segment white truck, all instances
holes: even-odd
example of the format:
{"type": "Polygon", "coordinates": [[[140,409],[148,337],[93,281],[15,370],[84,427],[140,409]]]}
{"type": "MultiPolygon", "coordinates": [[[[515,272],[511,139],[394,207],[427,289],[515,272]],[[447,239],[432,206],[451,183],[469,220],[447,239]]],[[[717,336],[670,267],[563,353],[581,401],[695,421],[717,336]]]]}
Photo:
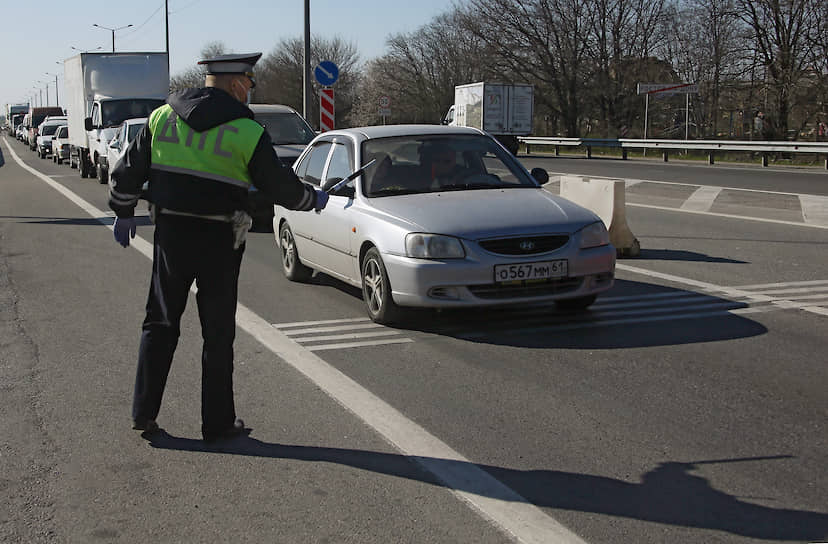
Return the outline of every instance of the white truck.
{"type": "Polygon", "coordinates": [[[511,84],[480,82],[456,86],[454,103],[448,111],[443,121],[444,125],[471,127],[485,131],[498,139],[511,153],[516,154],[519,146],[518,136],[526,136],[532,133],[534,96],[533,86],[526,84],[511,84]]]}
{"type": "Polygon", "coordinates": [[[9,134],[13,136],[16,128],[22,120],[22,117],[15,119],[18,116],[25,115],[29,110],[29,104],[6,104],[5,111],[5,127],[9,134]],[[16,119],[17,123],[14,123],[16,119]]]}
{"type": "Polygon", "coordinates": [[[67,102],[70,151],[70,166],[78,168],[81,177],[98,177],[102,184],[108,181],[107,147],[117,128],[125,119],[147,117],[154,109],[163,104],[169,92],[168,55],[162,52],[120,52],[116,53],[81,53],[64,61],[67,102]]]}

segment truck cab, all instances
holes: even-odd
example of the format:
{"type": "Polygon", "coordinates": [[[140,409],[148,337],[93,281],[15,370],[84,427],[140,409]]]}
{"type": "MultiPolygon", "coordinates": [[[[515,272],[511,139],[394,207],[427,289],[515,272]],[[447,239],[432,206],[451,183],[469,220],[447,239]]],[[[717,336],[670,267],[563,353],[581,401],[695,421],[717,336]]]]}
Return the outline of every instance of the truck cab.
{"type": "Polygon", "coordinates": [[[107,183],[109,168],[107,150],[110,142],[116,133],[120,125],[127,119],[148,117],[153,110],[165,103],[164,99],[131,99],[116,99],[95,101],[92,106],[91,115],[85,119],[85,126],[89,148],[89,177],[96,175],[101,183],[107,183]]]}

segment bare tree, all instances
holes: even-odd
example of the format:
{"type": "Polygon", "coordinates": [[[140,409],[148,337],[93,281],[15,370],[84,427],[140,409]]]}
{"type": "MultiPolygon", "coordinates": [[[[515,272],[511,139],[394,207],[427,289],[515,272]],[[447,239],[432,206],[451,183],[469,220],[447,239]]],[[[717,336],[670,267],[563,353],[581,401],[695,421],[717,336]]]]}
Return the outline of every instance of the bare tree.
{"type": "Polygon", "coordinates": [[[391,97],[393,122],[438,123],[453,102],[455,86],[480,81],[491,73],[483,43],[462,28],[462,15],[454,10],[437,16],[429,23],[414,32],[389,36],[387,41],[389,52],[384,56],[369,63],[359,94],[360,102],[355,119],[362,124],[372,124],[378,121],[378,100],[381,95],[391,97]]]}
{"type": "MultiPolygon", "coordinates": [[[[194,88],[203,87],[207,68],[203,65],[197,65],[187,69],[181,73],[171,77],[170,84],[171,91],[176,91],[188,88],[194,88]]],[[[213,41],[206,44],[201,51],[201,59],[210,58],[224,54],[228,54],[231,52],[222,41],[213,41]]]]}
{"type": "MultiPolygon", "coordinates": [[[[670,9],[670,25],[679,30],[671,33],[665,49],[667,57],[673,64],[682,81],[698,83],[700,91],[700,110],[696,116],[703,126],[708,128],[709,134],[715,136],[718,132],[718,124],[721,118],[721,103],[723,93],[733,94],[741,85],[746,65],[742,62],[746,51],[746,26],[737,16],[734,0],[685,0],[670,9]]],[[[734,104],[728,104],[732,110],[734,104]]]]}
{"type": "MultiPolygon", "coordinates": [[[[641,0],[591,0],[588,4],[593,15],[590,19],[588,56],[590,60],[590,87],[595,98],[595,106],[599,111],[604,136],[624,134],[634,122],[637,110],[636,85],[653,64],[650,58],[653,53],[662,46],[666,33],[664,29],[664,0],[645,1],[641,0]]],[[[598,112],[593,111],[591,115],[596,116],[598,112]]]]}
{"type": "MultiPolygon", "coordinates": [[[[304,40],[300,37],[281,40],[272,52],[267,55],[260,63],[257,70],[258,80],[253,96],[253,101],[261,103],[276,103],[288,105],[301,112],[303,107],[304,40]]],[[[350,116],[360,75],[359,58],[355,44],[344,41],[338,37],[327,39],[312,37],[311,44],[311,67],[315,67],[320,61],[327,60],[334,62],[339,69],[339,77],[334,86],[335,94],[335,126],[343,126],[350,116]]],[[[308,120],[315,128],[319,126],[319,86],[314,82],[312,88],[314,97],[311,101],[312,110],[308,114],[308,120]]]]}
{"type": "Polygon", "coordinates": [[[816,33],[815,26],[819,24],[820,10],[824,10],[825,0],[736,0],[739,16],[751,29],[753,44],[764,72],[767,91],[772,93],[773,109],[769,119],[765,119],[772,131],[767,136],[774,138],[787,138],[791,112],[794,106],[802,100],[804,94],[797,92],[797,87],[804,83],[811,67],[813,41],[808,38],[816,33]]]}
{"type": "Polygon", "coordinates": [[[476,37],[483,42],[494,59],[494,65],[500,72],[511,76],[514,82],[526,82],[536,85],[535,101],[540,107],[562,121],[567,136],[580,136],[580,123],[585,96],[586,79],[585,64],[588,54],[589,43],[585,38],[593,24],[594,13],[590,6],[590,0],[469,0],[465,10],[464,26],[476,37]]]}

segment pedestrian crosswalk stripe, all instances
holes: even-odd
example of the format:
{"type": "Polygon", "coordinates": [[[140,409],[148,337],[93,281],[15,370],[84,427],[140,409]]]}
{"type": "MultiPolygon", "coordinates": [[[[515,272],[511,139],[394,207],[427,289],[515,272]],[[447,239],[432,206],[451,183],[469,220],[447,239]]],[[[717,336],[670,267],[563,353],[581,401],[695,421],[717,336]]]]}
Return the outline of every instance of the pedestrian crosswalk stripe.
{"type": "Polygon", "coordinates": [[[299,342],[313,342],[335,340],[349,340],[363,338],[369,338],[400,335],[401,331],[373,331],[375,332],[357,333],[351,333],[336,335],[328,335],[316,336],[316,335],[296,337],[292,337],[293,340],[299,342]]]}
{"type": "Polygon", "coordinates": [[[367,317],[351,318],[283,323],[273,323],[272,327],[279,330],[294,341],[310,351],[316,351],[355,348],[414,342],[412,338],[402,337],[403,331],[393,329],[374,323],[367,317]],[[325,333],[340,333],[338,334],[323,334],[325,333]],[[355,340],[349,343],[345,340],[355,340]]]}
{"type": "Polygon", "coordinates": [[[304,348],[310,351],[316,351],[362,347],[374,346],[391,344],[410,343],[415,341],[409,338],[400,338],[398,339],[394,339],[379,341],[369,341],[345,343],[341,343],[318,345],[303,345],[304,348]]]}
{"type": "Polygon", "coordinates": [[[348,323],[363,322],[370,321],[370,319],[366,317],[360,318],[334,319],[328,320],[281,323],[276,323],[272,324],[273,327],[281,329],[299,326],[312,326],[325,324],[348,323]]]}
{"type": "Polygon", "coordinates": [[[289,336],[296,336],[318,332],[331,332],[351,330],[355,330],[377,328],[382,328],[383,325],[372,323],[367,323],[365,324],[358,324],[322,327],[296,329],[288,330],[281,329],[283,333],[289,336]]]}

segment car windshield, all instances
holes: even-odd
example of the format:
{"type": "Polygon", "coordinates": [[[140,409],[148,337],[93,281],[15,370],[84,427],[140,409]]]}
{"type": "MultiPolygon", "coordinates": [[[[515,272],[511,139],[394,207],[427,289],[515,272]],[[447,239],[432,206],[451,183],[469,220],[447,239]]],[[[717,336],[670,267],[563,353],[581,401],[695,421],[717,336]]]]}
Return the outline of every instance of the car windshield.
{"type": "Polygon", "coordinates": [[[145,123],[138,123],[129,125],[127,137],[127,143],[130,143],[140,131],[143,127],[145,123]]]}
{"type": "Polygon", "coordinates": [[[313,138],[316,134],[299,115],[291,112],[269,112],[267,113],[257,113],[254,118],[265,127],[273,143],[277,145],[287,145],[294,144],[307,145],[313,138]]]}
{"type": "Polygon", "coordinates": [[[41,134],[45,136],[47,136],[54,135],[60,125],[52,124],[46,124],[41,127],[41,134]]]}
{"type": "Polygon", "coordinates": [[[480,135],[412,135],[406,136],[370,139],[362,143],[362,165],[376,158],[376,163],[368,168],[363,176],[363,192],[368,198],[417,193],[514,188],[537,188],[538,184],[512,156],[489,137],[480,135]]]}
{"type": "Polygon", "coordinates": [[[164,104],[165,101],[160,99],[131,99],[127,100],[111,100],[102,103],[101,107],[103,127],[114,127],[120,125],[124,120],[134,118],[148,117],[151,112],[158,107],[164,104]]]}

